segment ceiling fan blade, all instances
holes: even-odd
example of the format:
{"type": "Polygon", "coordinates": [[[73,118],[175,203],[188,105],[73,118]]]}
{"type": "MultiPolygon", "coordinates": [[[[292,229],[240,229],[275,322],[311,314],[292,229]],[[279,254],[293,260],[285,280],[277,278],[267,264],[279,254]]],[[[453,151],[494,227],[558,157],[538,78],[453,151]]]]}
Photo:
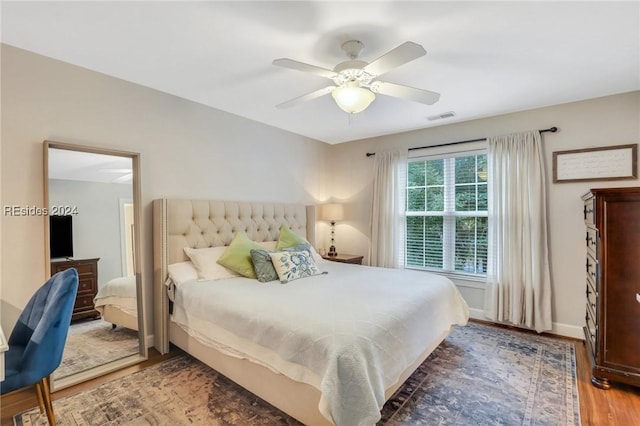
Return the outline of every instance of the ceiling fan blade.
{"type": "Polygon", "coordinates": [[[300,103],[314,99],[323,96],[332,92],[337,86],[328,86],[323,88],[301,96],[295,98],[280,104],[276,105],[276,108],[283,109],[289,108],[294,106],[300,103]]]}
{"type": "Polygon", "coordinates": [[[372,75],[377,76],[381,75],[399,66],[416,59],[426,54],[426,50],[419,44],[408,41],[393,49],[364,67],[365,71],[372,75]]]}
{"type": "Polygon", "coordinates": [[[119,169],[114,168],[112,169],[106,168],[104,169],[99,169],[100,172],[111,173],[131,173],[132,169],[130,168],[117,168],[119,169]]]}
{"type": "Polygon", "coordinates": [[[286,58],[281,58],[273,61],[273,65],[279,66],[287,68],[310,73],[329,78],[336,76],[336,74],[334,71],[312,65],[286,58]]]}
{"type": "Polygon", "coordinates": [[[439,100],[440,94],[435,92],[411,87],[387,82],[377,81],[373,83],[371,88],[374,92],[394,97],[411,100],[417,102],[429,105],[433,104],[439,100]]]}
{"type": "Polygon", "coordinates": [[[111,182],[114,183],[123,183],[132,181],[133,174],[131,173],[129,173],[112,180],[111,182]]]}

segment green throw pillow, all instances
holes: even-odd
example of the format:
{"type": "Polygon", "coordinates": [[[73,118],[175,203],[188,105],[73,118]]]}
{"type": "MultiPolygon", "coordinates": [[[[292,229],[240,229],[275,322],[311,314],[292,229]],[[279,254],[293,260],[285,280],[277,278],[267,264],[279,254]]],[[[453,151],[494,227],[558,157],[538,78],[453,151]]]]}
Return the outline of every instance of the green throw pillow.
{"type": "Polygon", "coordinates": [[[308,243],[305,239],[292,231],[284,224],[280,228],[280,232],[276,246],[276,250],[280,250],[294,246],[304,243],[308,243]]]}
{"type": "Polygon", "coordinates": [[[249,239],[245,233],[237,233],[231,243],[217,261],[217,263],[226,267],[239,274],[249,278],[257,278],[253,265],[250,251],[253,249],[263,249],[263,247],[249,239]]]}

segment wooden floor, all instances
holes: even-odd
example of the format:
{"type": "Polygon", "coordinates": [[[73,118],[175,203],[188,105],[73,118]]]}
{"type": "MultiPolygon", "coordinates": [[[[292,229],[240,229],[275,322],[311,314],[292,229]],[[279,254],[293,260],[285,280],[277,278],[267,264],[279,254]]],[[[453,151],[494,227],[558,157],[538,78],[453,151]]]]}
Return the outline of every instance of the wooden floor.
{"type": "MultiPolygon", "coordinates": [[[[583,426],[640,426],[640,388],[616,384],[612,382],[612,388],[606,391],[598,389],[590,384],[590,377],[589,362],[586,349],[583,342],[574,340],[576,349],[578,389],[580,404],[581,421],[583,426]]],[[[162,356],[156,350],[150,350],[148,360],[140,364],[64,389],[53,394],[54,400],[98,385],[105,382],[130,374],[174,356],[177,352],[162,356]]],[[[34,390],[30,389],[12,393],[4,396],[0,399],[1,425],[13,425],[12,419],[15,414],[38,405],[34,390]]]]}
{"type": "Polygon", "coordinates": [[[602,390],[591,385],[590,363],[584,341],[575,341],[576,353],[578,389],[580,403],[580,409],[582,425],[587,426],[640,426],[640,388],[610,382],[612,386],[610,390],[602,390]]]}

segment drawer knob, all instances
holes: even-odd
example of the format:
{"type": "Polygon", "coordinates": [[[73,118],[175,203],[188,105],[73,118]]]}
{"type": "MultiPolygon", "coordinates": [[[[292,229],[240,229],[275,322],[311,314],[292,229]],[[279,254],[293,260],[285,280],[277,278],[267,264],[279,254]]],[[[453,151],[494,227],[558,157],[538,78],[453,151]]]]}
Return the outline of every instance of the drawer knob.
{"type": "Polygon", "coordinates": [[[640,294],[636,294],[636,300],[639,304],[640,302],[640,294]]]}

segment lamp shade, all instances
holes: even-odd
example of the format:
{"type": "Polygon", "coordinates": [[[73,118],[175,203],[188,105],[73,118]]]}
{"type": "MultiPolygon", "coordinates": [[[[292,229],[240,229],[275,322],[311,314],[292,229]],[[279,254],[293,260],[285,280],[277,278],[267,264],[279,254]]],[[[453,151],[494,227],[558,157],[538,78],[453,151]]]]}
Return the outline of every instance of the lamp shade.
{"type": "Polygon", "coordinates": [[[323,205],[321,211],[321,215],[322,219],[330,221],[338,221],[344,219],[344,210],[342,204],[333,203],[331,204],[327,204],[323,205]]]}
{"type": "Polygon", "coordinates": [[[337,88],[332,91],[332,96],[339,107],[346,112],[351,114],[360,112],[367,108],[375,98],[375,94],[369,90],[360,87],[348,86],[343,86],[337,88]]]}

